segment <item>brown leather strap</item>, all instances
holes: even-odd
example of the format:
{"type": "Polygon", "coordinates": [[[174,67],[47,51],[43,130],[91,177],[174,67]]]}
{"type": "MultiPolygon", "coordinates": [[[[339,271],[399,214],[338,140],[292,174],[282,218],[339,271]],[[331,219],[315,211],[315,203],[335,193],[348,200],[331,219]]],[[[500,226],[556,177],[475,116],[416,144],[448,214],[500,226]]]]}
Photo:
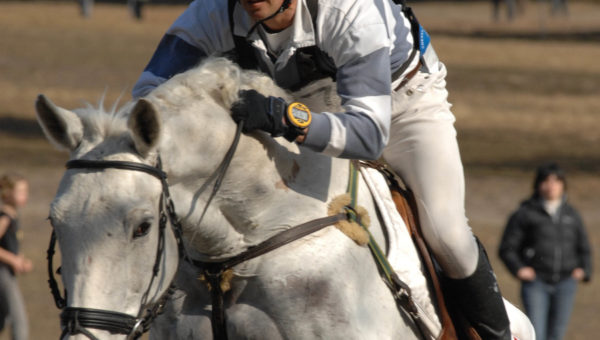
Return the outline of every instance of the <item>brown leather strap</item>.
{"type": "Polygon", "coordinates": [[[398,210],[404,221],[420,253],[428,272],[431,283],[434,289],[435,296],[438,306],[442,327],[442,331],[439,339],[443,340],[458,339],[455,328],[445,303],[440,282],[435,270],[431,256],[419,229],[418,219],[416,205],[412,192],[401,189],[397,184],[391,186],[392,197],[398,210]]]}
{"type": "Polygon", "coordinates": [[[394,88],[394,91],[397,91],[407,84],[418,72],[422,65],[421,61],[419,60],[416,66],[409,72],[406,75],[403,79],[399,84],[399,85],[394,88]]]}
{"type": "Polygon", "coordinates": [[[227,340],[227,334],[225,325],[226,321],[224,299],[224,292],[221,290],[220,285],[224,271],[239,264],[262,255],[285,245],[340,221],[347,219],[347,213],[339,213],[339,214],[313,220],[296,226],[280,233],[270,238],[240,254],[231,258],[217,262],[209,262],[190,259],[189,261],[202,270],[211,286],[211,302],[212,306],[211,317],[211,322],[213,333],[213,339],[218,340],[227,340]]]}
{"type": "Polygon", "coordinates": [[[220,272],[233,267],[241,263],[262,255],[280,247],[317,231],[347,218],[346,213],[339,213],[339,214],[316,219],[296,226],[277,234],[270,238],[238,255],[222,261],[214,262],[192,260],[192,263],[198,267],[213,272],[220,272]]]}

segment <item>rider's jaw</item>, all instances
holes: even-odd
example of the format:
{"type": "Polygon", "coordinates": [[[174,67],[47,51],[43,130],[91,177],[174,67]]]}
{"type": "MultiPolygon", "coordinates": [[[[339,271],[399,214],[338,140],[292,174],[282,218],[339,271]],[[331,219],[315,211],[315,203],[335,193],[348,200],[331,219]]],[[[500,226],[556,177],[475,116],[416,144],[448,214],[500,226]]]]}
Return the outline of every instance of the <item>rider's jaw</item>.
{"type": "Polygon", "coordinates": [[[265,18],[270,15],[277,10],[283,1],[284,0],[240,0],[241,4],[246,11],[253,19],[257,21],[265,18]]]}
{"type": "MultiPolygon", "coordinates": [[[[266,18],[277,12],[283,4],[284,0],[240,0],[240,2],[245,11],[256,21],[258,21],[266,18]]],[[[267,26],[272,29],[277,30],[283,29],[291,26],[294,16],[297,0],[292,0],[288,9],[265,22],[267,26]]]]}

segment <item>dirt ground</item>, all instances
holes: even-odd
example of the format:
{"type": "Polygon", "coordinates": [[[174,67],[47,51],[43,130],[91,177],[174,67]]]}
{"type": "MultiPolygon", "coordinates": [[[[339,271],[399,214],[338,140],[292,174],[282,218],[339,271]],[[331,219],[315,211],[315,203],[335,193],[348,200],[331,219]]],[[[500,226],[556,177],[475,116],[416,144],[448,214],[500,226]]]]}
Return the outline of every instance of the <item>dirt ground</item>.
{"type": "MultiPolygon", "coordinates": [[[[449,70],[447,79],[465,168],[467,191],[466,207],[472,228],[485,244],[498,275],[503,292],[512,301],[519,303],[518,283],[508,273],[496,256],[498,243],[508,215],[530,192],[533,170],[541,161],[556,160],[567,169],[569,176],[569,199],[583,214],[594,249],[595,269],[599,264],[600,224],[600,154],[598,150],[600,118],[600,44],[600,6],[589,3],[571,3],[569,17],[551,17],[547,3],[525,2],[523,14],[510,23],[502,16],[498,22],[492,21],[489,2],[427,3],[413,5],[420,20],[431,33],[434,46],[449,70]]],[[[45,252],[50,233],[46,218],[49,204],[55,192],[67,156],[51,147],[43,137],[35,119],[33,103],[38,93],[44,93],[56,103],[67,108],[79,107],[85,102],[97,103],[104,94],[106,106],[110,106],[118,98],[129,99],[129,91],[148,60],[164,31],[185,7],[178,6],[146,6],[143,21],[132,20],[124,5],[97,4],[90,20],[81,18],[74,3],[46,3],[0,2],[0,164],[0,173],[15,171],[26,175],[32,184],[30,204],[22,210],[23,252],[35,262],[35,271],[19,278],[30,317],[32,339],[56,339],[59,333],[58,315],[47,286],[45,252]]],[[[567,339],[584,340],[597,338],[600,327],[593,319],[600,309],[600,285],[595,281],[580,287],[567,339]]],[[[9,339],[4,331],[0,339],[9,339]]]]}

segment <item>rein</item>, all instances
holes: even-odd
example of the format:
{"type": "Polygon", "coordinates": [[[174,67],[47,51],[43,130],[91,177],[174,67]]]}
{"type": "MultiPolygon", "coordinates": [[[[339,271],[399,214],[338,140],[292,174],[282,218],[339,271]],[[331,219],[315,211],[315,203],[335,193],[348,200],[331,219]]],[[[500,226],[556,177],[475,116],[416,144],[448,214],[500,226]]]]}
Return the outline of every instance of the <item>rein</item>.
{"type": "Polygon", "coordinates": [[[220,340],[227,340],[227,334],[225,324],[224,293],[221,288],[221,282],[225,271],[239,264],[257,257],[281,247],[342,220],[348,219],[347,213],[339,213],[339,214],[313,220],[296,226],[282,232],[268,239],[238,255],[222,261],[214,262],[209,262],[192,260],[193,264],[202,270],[210,286],[212,308],[211,319],[211,324],[213,332],[213,339],[220,340]]]}

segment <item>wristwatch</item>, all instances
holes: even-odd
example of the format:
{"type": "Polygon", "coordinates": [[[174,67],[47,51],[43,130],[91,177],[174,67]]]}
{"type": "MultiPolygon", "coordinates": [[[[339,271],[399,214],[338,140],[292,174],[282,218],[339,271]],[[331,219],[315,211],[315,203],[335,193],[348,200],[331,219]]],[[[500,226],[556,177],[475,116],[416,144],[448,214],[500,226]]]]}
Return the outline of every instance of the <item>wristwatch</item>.
{"type": "Polygon", "coordinates": [[[285,138],[290,141],[295,141],[299,135],[306,135],[306,129],[310,124],[312,120],[312,116],[310,111],[307,106],[301,103],[297,102],[293,102],[287,106],[285,115],[285,119],[288,126],[288,131],[284,135],[285,138]]]}
{"type": "Polygon", "coordinates": [[[271,133],[273,137],[282,136],[291,142],[295,141],[298,136],[306,134],[306,129],[310,124],[312,120],[311,112],[306,105],[298,102],[293,102],[288,105],[283,98],[270,96],[269,99],[269,112],[271,116],[275,118],[274,124],[280,127],[275,130],[279,131],[275,134],[271,133]]]}
{"type": "Polygon", "coordinates": [[[286,120],[290,126],[293,126],[299,129],[303,130],[311,124],[312,117],[311,113],[307,106],[298,102],[294,102],[287,106],[286,115],[286,120]]]}

